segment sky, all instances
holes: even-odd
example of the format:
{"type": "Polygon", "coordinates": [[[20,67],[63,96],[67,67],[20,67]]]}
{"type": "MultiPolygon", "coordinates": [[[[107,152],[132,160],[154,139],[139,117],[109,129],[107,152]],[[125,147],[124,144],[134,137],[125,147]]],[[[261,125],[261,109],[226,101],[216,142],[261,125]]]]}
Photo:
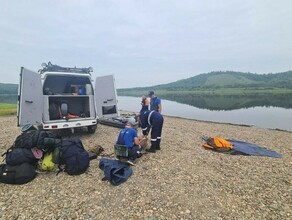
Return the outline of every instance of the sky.
{"type": "Polygon", "coordinates": [[[292,69],[292,0],[286,0],[149,0],[51,0],[0,0],[0,83],[19,83],[20,68],[24,67],[36,72],[41,68],[41,64],[49,62],[66,67],[93,67],[93,77],[114,74],[117,88],[125,88],[151,86],[173,82],[200,74],[215,71],[231,71],[250,72],[259,74],[284,72],[292,69]]]}

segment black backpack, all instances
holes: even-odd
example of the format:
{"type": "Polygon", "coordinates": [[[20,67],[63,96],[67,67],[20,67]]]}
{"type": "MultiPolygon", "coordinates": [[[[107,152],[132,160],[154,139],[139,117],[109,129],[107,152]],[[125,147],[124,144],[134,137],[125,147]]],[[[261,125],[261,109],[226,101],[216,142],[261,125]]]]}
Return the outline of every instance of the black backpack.
{"type": "Polygon", "coordinates": [[[24,163],[16,166],[12,166],[5,164],[1,164],[0,167],[0,181],[1,183],[14,184],[24,184],[34,179],[36,175],[35,168],[34,166],[28,163],[24,163]]]}
{"type": "Polygon", "coordinates": [[[50,103],[49,108],[49,112],[50,120],[54,120],[61,119],[62,117],[60,106],[59,104],[54,103],[50,103]]]}
{"type": "Polygon", "coordinates": [[[65,172],[66,172],[70,175],[76,175],[81,174],[85,172],[89,166],[90,161],[89,154],[84,148],[83,144],[79,138],[76,138],[71,140],[65,141],[62,143],[61,152],[61,157],[60,164],[65,164],[65,172]]]}
{"type": "Polygon", "coordinates": [[[32,130],[34,131],[26,132],[25,132],[19,135],[14,142],[13,147],[18,148],[30,148],[28,149],[35,147],[37,143],[38,137],[40,133],[40,131],[36,130],[32,130]]]}
{"type": "Polygon", "coordinates": [[[19,165],[23,163],[28,163],[32,165],[35,165],[37,162],[38,161],[33,154],[31,150],[32,149],[22,148],[13,148],[13,147],[9,149],[3,155],[2,153],[2,157],[5,155],[6,164],[12,166],[19,165]]]}
{"type": "Polygon", "coordinates": [[[48,151],[53,151],[54,148],[61,144],[62,140],[62,139],[59,135],[44,131],[34,130],[32,131],[23,133],[17,137],[13,145],[14,148],[27,148],[32,149],[30,148],[36,147],[41,150],[48,151]]]}

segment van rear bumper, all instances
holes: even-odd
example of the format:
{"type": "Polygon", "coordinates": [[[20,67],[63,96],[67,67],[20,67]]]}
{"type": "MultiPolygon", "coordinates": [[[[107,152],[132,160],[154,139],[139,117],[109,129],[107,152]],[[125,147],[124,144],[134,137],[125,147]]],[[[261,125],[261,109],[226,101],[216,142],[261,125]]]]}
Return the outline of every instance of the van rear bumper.
{"type": "Polygon", "coordinates": [[[96,125],[98,120],[97,119],[85,120],[74,120],[74,119],[69,121],[63,120],[58,120],[47,122],[43,122],[42,125],[44,130],[49,130],[62,129],[75,128],[80,127],[84,127],[96,125]]]}

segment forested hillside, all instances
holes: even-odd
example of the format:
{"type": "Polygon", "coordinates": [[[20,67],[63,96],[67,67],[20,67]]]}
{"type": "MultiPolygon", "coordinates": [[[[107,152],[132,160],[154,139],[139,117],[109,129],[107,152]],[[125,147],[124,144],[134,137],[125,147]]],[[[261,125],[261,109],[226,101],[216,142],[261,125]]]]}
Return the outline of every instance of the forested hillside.
{"type": "Polygon", "coordinates": [[[0,94],[17,94],[18,92],[18,85],[16,84],[12,84],[0,83],[0,94]]]}
{"type": "MultiPolygon", "coordinates": [[[[145,87],[122,89],[118,89],[118,95],[128,95],[139,96],[142,94],[146,94],[149,90],[162,91],[169,91],[192,92],[200,90],[209,91],[213,90],[232,89],[258,89],[262,90],[273,89],[285,89],[292,90],[292,71],[285,72],[272,74],[259,74],[238,72],[226,71],[219,71],[199,75],[167,84],[157,85],[150,87],[145,87]]],[[[0,94],[18,94],[18,84],[10,84],[0,83],[0,94]]]]}
{"type": "Polygon", "coordinates": [[[234,88],[257,87],[264,87],[287,88],[292,88],[292,71],[282,73],[272,74],[264,74],[262,75],[250,73],[234,72],[226,71],[228,72],[213,72],[206,74],[202,74],[187,79],[179,80],[179,81],[159,86],[162,89],[183,89],[181,90],[196,88],[234,88]]]}
{"type": "Polygon", "coordinates": [[[262,90],[273,89],[292,89],[292,71],[282,72],[284,73],[266,74],[259,74],[238,72],[226,71],[219,71],[217,72],[213,72],[202,74],[189,78],[166,84],[153,86],[154,87],[144,87],[124,89],[119,89],[118,92],[119,95],[137,95],[146,94],[150,90],[161,91],[162,93],[167,92],[175,91],[186,92],[192,92],[200,90],[205,90],[242,89],[258,89],[262,90]]]}

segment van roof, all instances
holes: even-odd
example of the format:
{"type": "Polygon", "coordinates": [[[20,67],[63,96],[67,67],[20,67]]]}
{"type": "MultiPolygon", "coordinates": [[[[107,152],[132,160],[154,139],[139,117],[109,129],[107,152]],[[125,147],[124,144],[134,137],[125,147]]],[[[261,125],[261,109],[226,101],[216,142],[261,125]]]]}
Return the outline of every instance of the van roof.
{"type": "Polygon", "coordinates": [[[71,67],[63,67],[56,65],[54,65],[50,62],[47,63],[49,64],[43,63],[42,66],[44,68],[39,70],[40,74],[42,74],[46,72],[62,72],[75,73],[79,73],[90,74],[90,76],[92,71],[93,71],[92,67],[84,68],[71,67]]]}

